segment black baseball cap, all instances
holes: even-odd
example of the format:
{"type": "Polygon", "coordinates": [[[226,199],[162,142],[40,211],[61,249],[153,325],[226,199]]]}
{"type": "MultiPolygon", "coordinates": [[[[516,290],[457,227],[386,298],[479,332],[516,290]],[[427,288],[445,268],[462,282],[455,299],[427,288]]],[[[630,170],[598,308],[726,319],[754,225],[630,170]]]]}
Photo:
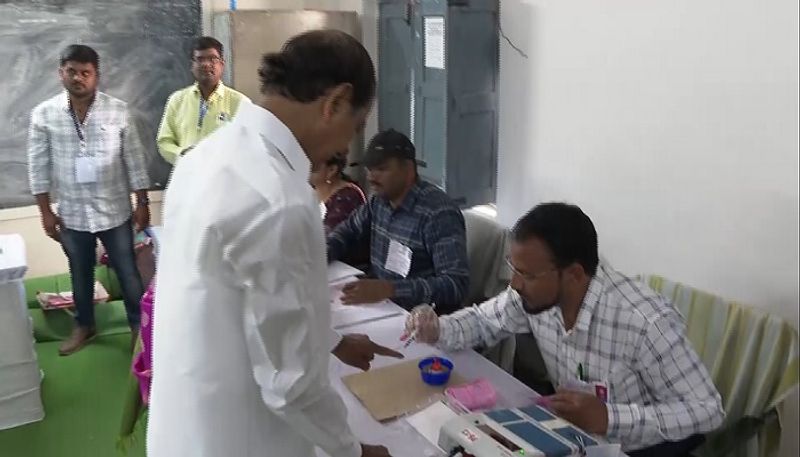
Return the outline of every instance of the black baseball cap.
{"type": "Polygon", "coordinates": [[[351,166],[358,166],[362,165],[368,168],[378,165],[391,158],[406,160],[416,161],[416,154],[414,145],[407,136],[400,132],[393,129],[388,129],[377,134],[370,140],[363,157],[361,161],[356,163],[352,163],[351,166]]]}

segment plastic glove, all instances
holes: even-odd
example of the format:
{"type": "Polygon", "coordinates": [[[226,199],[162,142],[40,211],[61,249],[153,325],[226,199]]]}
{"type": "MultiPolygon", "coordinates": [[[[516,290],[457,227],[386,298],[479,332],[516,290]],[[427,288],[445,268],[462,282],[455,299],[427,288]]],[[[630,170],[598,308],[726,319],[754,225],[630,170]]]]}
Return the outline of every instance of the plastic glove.
{"type": "Polygon", "coordinates": [[[414,339],[419,342],[430,344],[434,344],[439,340],[440,332],[439,319],[433,307],[429,305],[419,305],[412,310],[406,321],[405,327],[406,327],[405,339],[414,339]]]}

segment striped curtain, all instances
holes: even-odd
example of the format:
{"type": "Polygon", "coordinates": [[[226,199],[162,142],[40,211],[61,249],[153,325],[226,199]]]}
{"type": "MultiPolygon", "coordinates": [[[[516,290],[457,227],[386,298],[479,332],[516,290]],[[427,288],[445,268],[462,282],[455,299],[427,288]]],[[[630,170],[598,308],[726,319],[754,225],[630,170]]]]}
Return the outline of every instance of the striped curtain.
{"type": "Polygon", "coordinates": [[[686,320],[688,337],[704,363],[721,395],[727,416],[721,429],[707,437],[707,443],[694,454],[700,457],[720,456],[769,457],[777,455],[780,444],[781,425],[777,407],[798,385],[800,374],[798,362],[798,332],[785,319],[673,282],[658,276],[648,276],[643,279],[653,289],[672,301],[686,320]]]}

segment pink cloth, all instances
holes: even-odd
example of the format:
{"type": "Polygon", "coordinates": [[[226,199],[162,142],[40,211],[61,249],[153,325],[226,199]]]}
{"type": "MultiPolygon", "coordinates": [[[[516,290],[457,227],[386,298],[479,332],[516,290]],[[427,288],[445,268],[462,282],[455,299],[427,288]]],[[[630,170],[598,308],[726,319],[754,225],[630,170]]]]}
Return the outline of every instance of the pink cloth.
{"type": "Polygon", "coordinates": [[[140,337],[142,341],[142,350],[134,358],[132,370],[139,382],[140,393],[145,404],[149,404],[149,399],[150,385],[152,377],[152,322],[154,301],[155,279],[149,285],[142,298],[140,303],[141,311],[141,318],[140,337]]]}
{"type": "Polygon", "coordinates": [[[483,410],[492,408],[496,404],[497,398],[497,394],[491,382],[484,378],[480,378],[468,384],[447,388],[444,393],[449,397],[455,400],[470,411],[483,410]]]}

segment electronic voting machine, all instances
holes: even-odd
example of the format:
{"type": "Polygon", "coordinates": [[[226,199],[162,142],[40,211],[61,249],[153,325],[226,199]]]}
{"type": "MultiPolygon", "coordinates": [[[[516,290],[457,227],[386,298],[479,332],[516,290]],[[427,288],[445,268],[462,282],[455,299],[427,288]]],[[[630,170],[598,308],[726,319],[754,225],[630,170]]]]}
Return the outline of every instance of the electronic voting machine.
{"type": "Polygon", "coordinates": [[[463,415],[452,419],[443,425],[440,431],[438,444],[449,456],[468,457],[568,457],[584,455],[585,448],[599,444],[597,440],[564,420],[558,418],[538,405],[517,409],[506,409],[463,415]]]}

